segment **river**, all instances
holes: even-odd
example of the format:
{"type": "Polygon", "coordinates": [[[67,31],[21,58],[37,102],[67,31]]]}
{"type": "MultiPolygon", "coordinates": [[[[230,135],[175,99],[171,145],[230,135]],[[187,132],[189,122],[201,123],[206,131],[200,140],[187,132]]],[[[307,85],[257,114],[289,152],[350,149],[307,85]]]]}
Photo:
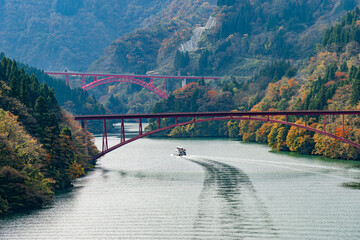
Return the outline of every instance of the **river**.
{"type": "MultiPolygon", "coordinates": [[[[341,187],[342,183],[359,181],[360,170],[343,164],[339,161],[325,161],[318,158],[271,152],[267,145],[249,144],[223,139],[141,139],[112,152],[100,159],[95,169],[76,181],[71,191],[57,195],[53,204],[46,208],[0,219],[0,239],[159,239],[302,239],[360,239],[360,191],[341,187]],[[171,155],[178,144],[187,147],[188,157],[176,157],[171,155]]],[[[119,137],[111,136],[109,140],[110,147],[119,141],[119,137]]],[[[101,138],[97,136],[96,143],[100,146],[101,138]]]]}

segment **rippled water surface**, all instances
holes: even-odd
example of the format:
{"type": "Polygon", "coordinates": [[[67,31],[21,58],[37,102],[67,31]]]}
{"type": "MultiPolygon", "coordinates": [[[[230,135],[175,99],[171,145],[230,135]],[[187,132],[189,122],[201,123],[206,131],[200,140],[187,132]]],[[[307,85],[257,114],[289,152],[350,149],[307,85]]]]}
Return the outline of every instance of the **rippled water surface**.
{"type": "MultiPolygon", "coordinates": [[[[14,216],[0,220],[0,239],[215,239],[360,239],[360,190],[342,188],[341,183],[359,181],[360,173],[358,169],[347,167],[335,162],[330,163],[307,157],[293,157],[287,154],[271,153],[266,146],[219,139],[181,140],[157,139],[142,139],[117,150],[102,158],[93,172],[75,182],[75,188],[71,191],[57,196],[54,203],[48,208],[14,216]],[[187,148],[188,157],[175,157],[171,155],[178,144],[187,148]]],[[[116,137],[110,137],[110,146],[120,140],[116,137]]]]}

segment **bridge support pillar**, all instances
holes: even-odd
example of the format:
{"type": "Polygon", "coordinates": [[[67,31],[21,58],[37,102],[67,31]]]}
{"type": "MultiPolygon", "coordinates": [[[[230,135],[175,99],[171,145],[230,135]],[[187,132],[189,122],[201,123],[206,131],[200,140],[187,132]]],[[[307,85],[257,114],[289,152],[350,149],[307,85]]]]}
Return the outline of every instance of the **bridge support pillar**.
{"type": "Polygon", "coordinates": [[[168,79],[166,79],[166,87],[167,85],[166,93],[167,97],[169,94],[169,86],[168,79]]]}
{"type": "Polygon", "coordinates": [[[107,150],[108,150],[108,146],[107,133],[106,123],[106,119],[103,119],[103,131],[102,146],[102,150],[103,152],[107,150]]]}
{"type": "Polygon", "coordinates": [[[345,117],[343,113],[342,118],[342,136],[344,139],[345,135],[345,117]]]}
{"type": "Polygon", "coordinates": [[[323,115],[323,129],[326,134],[326,115],[323,115]]]}
{"type": "Polygon", "coordinates": [[[125,142],[125,132],[124,123],[124,119],[121,119],[121,138],[120,142],[123,143],[121,142],[125,142]]]}
{"type": "Polygon", "coordinates": [[[139,118],[139,135],[142,135],[143,134],[142,129],[142,120],[143,119],[139,118]]]}
{"type": "Polygon", "coordinates": [[[86,76],[82,76],[82,89],[86,84],[86,76]]]}
{"type": "Polygon", "coordinates": [[[183,79],[182,82],[182,87],[186,86],[187,82],[186,79],[183,79]]]}
{"type": "Polygon", "coordinates": [[[71,76],[70,75],[66,75],[66,85],[70,87],[71,87],[71,76]]]}

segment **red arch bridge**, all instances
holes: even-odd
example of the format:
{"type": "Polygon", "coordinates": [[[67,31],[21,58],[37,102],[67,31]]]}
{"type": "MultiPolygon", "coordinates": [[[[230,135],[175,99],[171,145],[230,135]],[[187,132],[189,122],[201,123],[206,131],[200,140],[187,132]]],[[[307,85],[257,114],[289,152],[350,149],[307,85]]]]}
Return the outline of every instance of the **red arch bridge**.
{"type": "Polygon", "coordinates": [[[295,111],[253,112],[241,112],[234,111],[230,112],[211,112],[189,113],[164,113],[142,114],[109,115],[93,115],[75,116],[75,120],[83,121],[83,125],[86,130],[86,122],[89,120],[103,120],[102,151],[93,158],[96,159],[116,149],[139,139],[162,131],[171,129],[180,126],[196,123],[212,121],[218,121],[241,120],[260,121],[283,124],[297,127],[322,134],[343,142],[360,149],[360,145],[347,139],[345,135],[345,117],[360,115],[360,111],[295,111]],[[119,120],[121,124],[120,142],[114,146],[109,147],[108,142],[107,135],[106,120],[119,120]],[[342,121],[342,131],[341,136],[326,131],[326,124],[329,120],[329,115],[331,118],[339,116],[342,121]],[[125,134],[125,120],[136,120],[139,124],[139,134],[133,138],[126,139],[125,134]],[[307,119],[311,116],[323,116],[323,127],[319,129],[311,127],[307,125],[307,119]],[[143,119],[155,119],[157,123],[157,129],[143,133],[142,122],[143,119]],[[294,116],[301,117],[305,120],[303,125],[292,122],[287,118],[290,116],[294,116]],[[278,120],[279,116],[284,118],[287,120],[278,120]],[[168,125],[164,125],[164,122],[173,122],[168,125]],[[172,121],[164,121],[162,120],[172,119],[172,121]]]}
{"type": "Polygon", "coordinates": [[[219,77],[212,77],[190,76],[166,76],[144,75],[126,75],[112,74],[90,73],[62,72],[45,72],[46,74],[56,76],[62,76],[66,77],[66,84],[71,87],[71,77],[80,77],[82,82],[82,89],[89,90],[98,86],[105,84],[117,82],[124,82],[139,85],[151,91],[160,97],[164,99],[168,98],[169,92],[169,80],[179,79],[183,81],[183,86],[186,80],[198,80],[203,78],[205,80],[219,80],[219,77]],[[160,85],[159,82],[155,83],[155,80],[164,82],[160,85]],[[91,82],[87,83],[89,79],[91,82]]]}

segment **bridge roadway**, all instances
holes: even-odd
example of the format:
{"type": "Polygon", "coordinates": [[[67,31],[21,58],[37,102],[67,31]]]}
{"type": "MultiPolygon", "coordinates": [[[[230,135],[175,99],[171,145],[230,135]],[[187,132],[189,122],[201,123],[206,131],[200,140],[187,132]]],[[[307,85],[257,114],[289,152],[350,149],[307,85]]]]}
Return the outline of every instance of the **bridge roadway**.
{"type": "Polygon", "coordinates": [[[94,160],[124,145],[150,135],[177,127],[195,123],[213,121],[245,120],[254,121],[260,121],[276,123],[297,127],[322,134],[343,142],[360,149],[360,145],[347,139],[345,135],[345,117],[360,115],[360,111],[342,110],[339,111],[325,110],[314,111],[272,111],[250,112],[241,112],[237,111],[225,112],[213,112],[161,113],[139,114],[106,115],[89,115],[75,116],[75,120],[83,121],[85,130],[87,120],[103,120],[102,152],[94,157],[94,160]],[[111,147],[108,146],[107,135],[106,120],[113,120],[117,119],[121,121],[121,130],[120,143],[111,147]],[[336,135],[326,131],[326,116],[331,116],[340,117],[342,121],[342,131],[341,136],[336,135]],[[139,135],[135,137],[128,139],[125,138],[125,121],[131,119],[139,122],[139,135]],[[157,119],[157,129],[144,133],[142,129],[142,119],[157,119]],[[322,127],[314,128],[307,125],[307,118],[310,116],[323,116],[323,122],[322,127]],[[288,116],[296,116],[303,117],[304,124],[299,124],[289,121],[288,116]],[[161,119],[175,119],[175,124],[161,126],[161,119]],[[279,120],[281,117],[286,119],[279,120]],[[179,121],[180,119],[184,121],[179,121]]]}
{"type": "Polygon", "coordinates": [[[203,78],[205,80],[219,80],[221,77],[213,77],[205,76],[207,77],[197,76],[167,76],[145,75],[137,75],[115,74],[92,73],[66,72],[44,72],[51,76],[66,76],[66,84],[71,87],[71,76],[81,77],[82,81],[82,88],[85,90],[89,90],[98,86],[105,84],[117,82],[124,82],[139,85],[153,92],[160,97],[164,99],[168,98],[169,92],[169,87],[168,80],[174,79],[189,80],[198,80],[203,78]],[[154,80],[163,80],[163,84],[155,84],[154,80]],[[87,83],[88,78],[92,79],[91,83],[87,83]]]}

